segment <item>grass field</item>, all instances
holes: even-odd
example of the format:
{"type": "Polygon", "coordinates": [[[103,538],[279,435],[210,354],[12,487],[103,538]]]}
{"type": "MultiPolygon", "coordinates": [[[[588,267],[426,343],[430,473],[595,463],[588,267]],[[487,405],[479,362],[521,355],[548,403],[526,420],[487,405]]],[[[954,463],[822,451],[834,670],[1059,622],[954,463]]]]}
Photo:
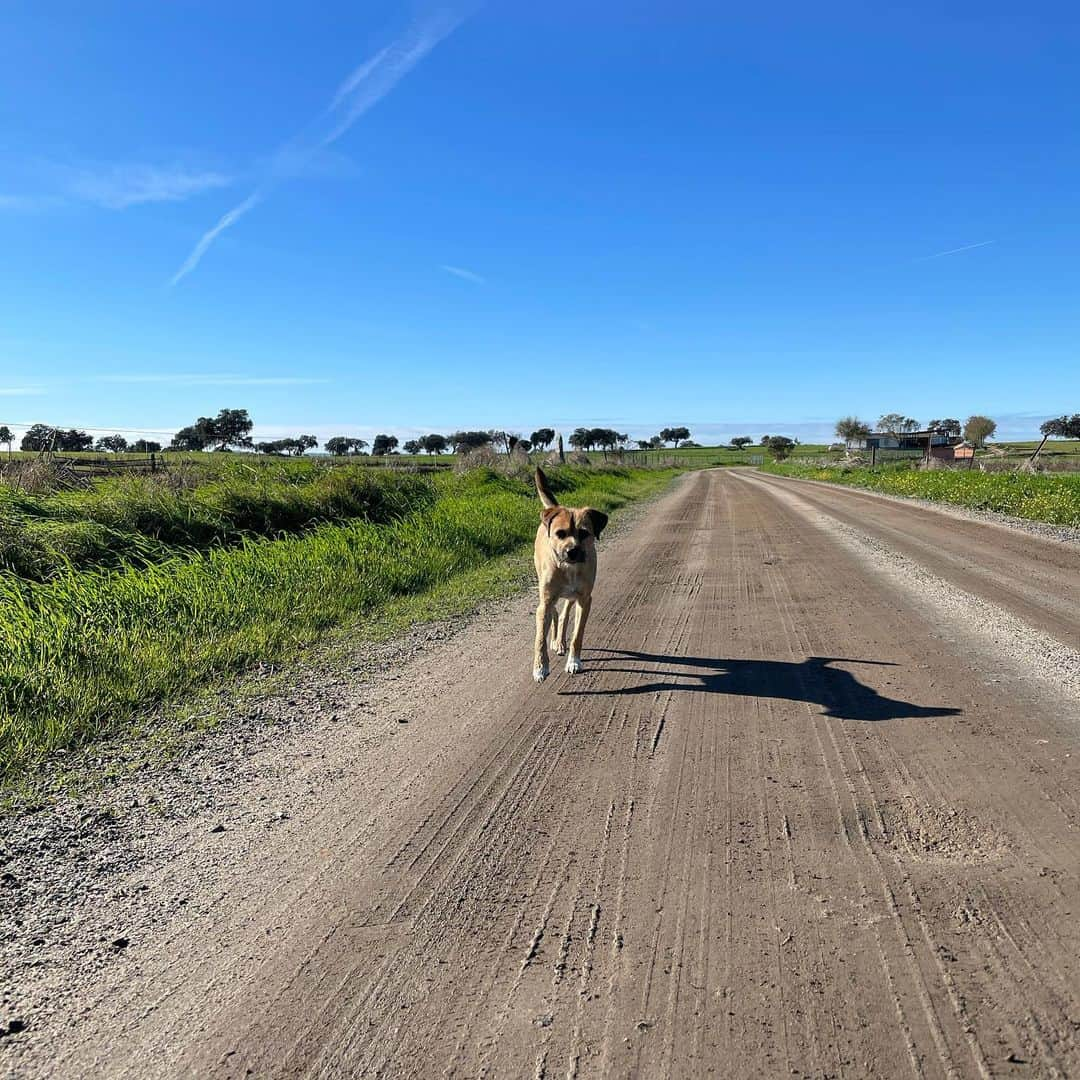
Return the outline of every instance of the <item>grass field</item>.
{"type": "MultiPolygon", "coordinates": [[[[402,598],[436,592],[461,576],[475,575],[501,555],[525,550],[538,521],[538,503],[527,477],[485,469],[433,475],[377,474],[365,469],[327,470],[303,461],[283,463],[277,479],[224,476],[203,487],[174,489],[157,481],[104,480],[88,491],[29,497],[6,491],[0,512],[8,547],[0,577],[0,627],[8,646],[0,656],[0,775],[12,773],[49,750],[85,742],[123,727],[139,709],[169,700],[261,660],[284,658],[329,630],[390,607],[402,598]],[[71,541],[80,528],[90,539],[71,541]]],[[[566,502],[610,510],[663,488],[674,469],[552,469],[552,486],[566,502]]]]}
{"type": "Polygon", "coordinates": [[[856,486],[894,495],[922,498],[949,503],[971,509],[993,511],[1031,520],[1070,526],[1080,526],[1080,473],[1058,473],[1036,474],[1016,472],[991,472],[945,469],[925,471],[906,467],[870,469],[859,468],[843,469],[791,462],[763,465],[763,470],[771,473],[856,486]]]}

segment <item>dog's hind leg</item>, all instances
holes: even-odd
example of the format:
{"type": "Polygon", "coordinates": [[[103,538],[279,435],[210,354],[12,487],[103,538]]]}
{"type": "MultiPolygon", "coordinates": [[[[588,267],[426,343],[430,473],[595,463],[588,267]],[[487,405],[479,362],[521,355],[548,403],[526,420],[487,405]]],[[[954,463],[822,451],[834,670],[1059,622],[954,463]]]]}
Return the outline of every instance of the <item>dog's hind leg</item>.
{"type": "MultiPolygon", "coordinates": [[[[585,628],[591,606],[591,596],[576,601],[576,607],[577,611],[569,655],[566,664],[566,672],[571,675],[579,673],[582,668],[580,656],[585,628]]],[[[569,611],[569,603],[566,610],[569,611]]]]}

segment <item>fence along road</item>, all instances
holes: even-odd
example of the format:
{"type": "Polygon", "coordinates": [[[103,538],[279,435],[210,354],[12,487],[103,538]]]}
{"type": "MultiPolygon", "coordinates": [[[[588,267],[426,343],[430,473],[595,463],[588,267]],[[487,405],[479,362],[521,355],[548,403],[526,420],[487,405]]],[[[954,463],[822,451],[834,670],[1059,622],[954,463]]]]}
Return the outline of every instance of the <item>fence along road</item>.
{"type": "MultiPolygon", "coordinates": [[[[920,1076],[1080,1075],[1080,844],[1080,706],[1067,674],[1078,611],[1047,603],[1046,549],[1027,536],[1006,552],[1015,588],[991,598],[1022,631],[1005,643],[962,618],[942,618],[941,596],[966,604],[967,568],[948,559],[953,525],[906,507],[817,506],[817,489],[717,471],[689,474],[634,528],[605,546],[582,676],[529,680],[530,603],[522,602],[399,670],[388,694],[357,689],[383,716],[413,723],[327,728],[325,776],[293,764],[284,738],[273,791],[293,800],[293,819],[217,856],[195,822],[191,845],[150,883],[163,906],[178,889],[190,898],[152,944],[72,991],[70,1033],[41,1039],[25,1075],[192,1076],[920,1076]],[[1060,653],[1041,660],[1024,643],[1058,634],[1060,653]],[[929,545],[898,554],[902,532],[929,545]],[[934,570],[911,568],[939,545],[934,570]]],[[[1060,546],[1056,573],[1077,575],[1080,555],[1060,546]]]]}

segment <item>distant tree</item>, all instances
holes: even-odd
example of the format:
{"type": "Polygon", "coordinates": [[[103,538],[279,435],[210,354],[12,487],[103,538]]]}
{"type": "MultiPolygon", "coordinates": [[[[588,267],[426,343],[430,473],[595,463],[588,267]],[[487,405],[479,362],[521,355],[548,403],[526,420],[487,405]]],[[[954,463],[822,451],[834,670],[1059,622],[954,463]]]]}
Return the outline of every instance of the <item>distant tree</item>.
{"type": "Polygon", "coordinates": [[[284,453],[298,457],[303,455],[308,449],[312,449],[318,446],[318,440],[314,435],[306,434],[294,438],[292,437],[282,439],[266,445],[278,447],[274,452],[284,453]]]}
{"type": "Polygon", "coordinates": [[[171,449],[190,451],[200,451],[206,449],[211,435],[209,428],[213,422],[207,418],[201,418],[194,425],[190,425],[180,429],[173,437],[170,445],[171,449]]]}
{"type": "Polygon", "coordinates": [[[115,434],[106,436],[100,437],[95,445],[95,449],[102,451],[120,453],[128,449],[128,441],[121,435],[115,434]]]}
{"type": "Polygon", "coordinates": [[[665,442],[673,442],[676,448],[681,440],[685,440],[690,438],[690,432],[688,428],[684,427],[674,427],[661,430],[660,435],[661,439],[665,442]]]}
{"type": "Polygon", "coordinates": [[[794,449],[796,444],[793,439],[783,436],[770,436],[767,446],[768,453],[776,460],[780,461],[789,457],[794,449]]]}
{"type": "Polygon", "coordinates": [[[532,448],[531,440],[522,438],[517,441],[516,445],[516,449],[527,455],[531,452],[532,448]]]}
{"type": "Polygon", "coordinates": [[[23,451],[42,451],[54,448],[58,433],[56,429],[47,425],[39,423],[31,426],[23,435],[20,446],[23,451]]]}
{"type": "Polygon", "coordinates": [[[654,449],[662,449],[664,446],[664,439],[659,435],[654,435],[649,441],[650,447],[654,449]]]}
{"type": "Polygon", "coordinates": [[[357,441],[351,438],[342,436],[335,436],[327,440],[324,447],[327,453],[333,456],[344,456],[352,452],[353,444],[357,441]]]}
{"type": "Polygon", "coordinates": [[[638,449],[645,451],[646,450],[650,449],[652,445],[650,441],[641,439],[637,440],[636,441],[638,449]]]}
{"type": "Polygon", "coordinates": [[[571,446],[580,451],[590,450],[593,445],[592,438],[593,430],[582,427],[579,427],[572,432],[568,440],[571,446]]]}
{"type": "Polygon", "coordinates": [[[392,452],[397,448],[399,441],[396,436],[385,434],[377,434],[374,439],[372,449],[372,453],[377,456],[384,456],[392,452]]]}
{"type": "Polygon", "coordinates": [[[140,438],[132,443],[129,448],[131,451],[141,453],[157,453],[161,451],[162,447],[160,442],[140,438]]]}
{"type": "Polygon", "coordinates": [[[844,442],[847,447],[864,439],[870,434],[870,426],[855,416],[846,416],[838,420],[835,425],[835,435],[844,442]]]}
{"type": "Polygon", "coordinates": [[[419,455],[423,450],[423,445],[421,440],[417,439],[413,439],[406,441],[403,445],[403,449],[406,454],[411,455],[419,455]]]}
{"type": "Polygon", "coordinates": [[[260,441],[254,445],[254,449],[259,453],[269,455],[278,455],[286,453],[286,444],[287,440],[279,439],[280,440],[260,441]]]}
{"type": "Polygon", "coordinates": [[[698,443],[692,440],[684,440],[681,445],[681,448],[686,449],[691,448],[689,449],[701,448],[701,444],[698,443]]]}
{"type": "Polygon", "coordinates": [[[966,420],[963,431],[964,439],[977,447],[983,447],[987,439],[991,437],[996,431],[996,422],[991,418],[979,415],[972,415],[966,420]]]}
{"type": "Polygon", "coordinates": [[[441,434],[433,433],[424,436],[420,441],[424,450],[428,453],[438,455],[446,451],[449,444],[447,438],[441,434]]]}
{"type": "Polygon", "coordinates": [[[1043,438],[1029,460],[1033,463],[1049,438],[1080,439],[1080,414],[1072,414],[1050,419],[1043,423],[1039,428],[1043,438]]]}
{"type": "Polygon", "coordinates": [[[349,452],[353,455],[359,455],[364,454],[369,447],[370,444],[362,438],[355,438],[350,440],[352,444],[349,452]]]}
{"type": "Polygon", "coordinates": [[[193,425],[183,428],[173,437],[172,448],[187,450],[217,449],[224,451],[234,446],[251,448],[252,444],[250,433],[254,425],[246,409],[222,409],[216,417],[199,417],[193,425]]]}
{"type": "Polygon", "coordinates": [[[589,448],[598,447],[606,452],[614,450],[618,446],[621,436],[616,430],[607,428],[593,428],[588,430],[587,436],[589,448]]]}
{"type": "Polygon", "coordinates": [[[0,426],[0,443],[6,444],[8,448],[8,454],[11,455],[12,449],[12,444],[14,440],[14,435],[10,428],[6,426],[0,426]]]}
{"type": "Polygon", "coordinates": [[[902,414],[896,413],[883,414],[879,419],[877,427],[880,432],[890,435],[896,439],[904,429],[905,418],[902,414]]]}
{"type": "MultiPolygon", "coordinates": [[[[1046,437],[1050,437],[1080,440],[1080,414],[1074,414],[1070,416],[1066,415],[1046,421],[1040,428],[1040,432],[1046,437]]],[[[3,441],[2,431],[0,431],[0,441],[3,441]]]]}
{"type": "Polygon", "coordinates": [[[246,447],[252,446],[250,433],[254,425],[246,409],[222,409],[212,421],[213,441],[217,443],[219,449],[224,450],[233,446],[246,447]]]}
{"type": "Polygon", "coordinates": [[[56,449],[65,452],[80,452],[90,450],[94,442],[93,437],[84,431],[76,429],[58,429],[56,435],[56,449]]]}
{"type": "Polygon", "coordinates": [[[489,445],[492,441],[491,436],[488,432],[480,431],[460,431],[452,433],[449,437],[449,441],[455,453],[463,454],[480,447],[489,445]]]}
{"type": "Polygon", "coordinates": [[[771,437],[770,435],[762,435],[759,441],[759,443],[762,447],[767,448],[770,441],[771,437]]]}
{"type": "Polygon", "coordinates": [[[731,445],[737,450],[741,450],[746,446],[751,445],[753,441],[752,437],[747,436],[743,437],[736,437],[731,440],[731,445]]]}
{"type": "Polygon", "coordinates": [[[555,438],[555,430],[548,428],[542,428],[536,430],[530,435],[530,441],[534,450],[541,451],[546,451],[555,438]]]}
{"type": "Polygon", "coordinates": [[[947,418],[943,419],[933,419],[928,422],[927,427],[928,431],[943,433],[952,436],[960,436],[962,428],[961,423],[958,419],[952,418],[947,418]]]}

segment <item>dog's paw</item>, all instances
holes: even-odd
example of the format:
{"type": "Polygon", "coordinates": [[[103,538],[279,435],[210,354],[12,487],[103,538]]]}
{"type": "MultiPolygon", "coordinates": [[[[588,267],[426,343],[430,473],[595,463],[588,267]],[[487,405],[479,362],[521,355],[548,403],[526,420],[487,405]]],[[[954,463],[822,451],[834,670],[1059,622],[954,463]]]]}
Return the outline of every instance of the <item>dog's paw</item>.
{"type": "Polygon", "coordinates": [[[565,668],[567,674],[572,675],[578,674],[582,669],[582,664],[579,657],[572,655],[567,660],[565,668]]]}
{"type": "Polygon", "coordinates": [[[557,655],[562,656],[566,654],[566,648],[565,644],[561,643],[557,643],[555,646],[555,651],[557,655]]]}
{"type": "Polygon", "coordinates": [[[547,665],[542,665],[533,669],[533,678],[536,683],[542,683],[547,677],[549,673],[549,669],[547,665]]]}

